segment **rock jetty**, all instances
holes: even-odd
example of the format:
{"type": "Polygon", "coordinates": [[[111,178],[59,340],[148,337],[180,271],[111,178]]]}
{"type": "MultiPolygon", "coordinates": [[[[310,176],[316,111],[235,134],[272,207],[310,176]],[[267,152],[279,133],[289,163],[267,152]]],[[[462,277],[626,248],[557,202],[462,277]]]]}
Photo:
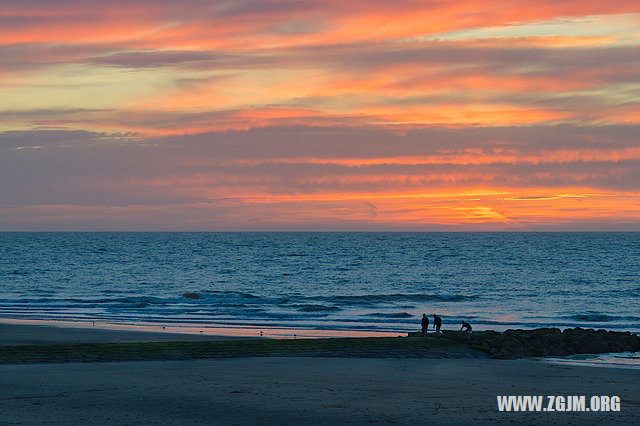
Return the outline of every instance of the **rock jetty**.
{"type": "MultiPolygon", "coordinates": [[[[510,329],[503,332],[489,331],[479,331],[469,335],[463,332],[445,331],[440,335],[430,334],[428,338],[454,340],[458,342],[463,342],[468,346],[486,353],[493,358],[507,359],[548,356],[562,356],[578,354],[595,354],[621,352],[635,352],[640,351],[640,336],[627,332],[622,332],[577,328],[568,328],[563,331],[557,328],[541,328],[532,330],[510,329]]],[[[421,332],[410,332],[408,337],[421,337],[421,332]]]]}

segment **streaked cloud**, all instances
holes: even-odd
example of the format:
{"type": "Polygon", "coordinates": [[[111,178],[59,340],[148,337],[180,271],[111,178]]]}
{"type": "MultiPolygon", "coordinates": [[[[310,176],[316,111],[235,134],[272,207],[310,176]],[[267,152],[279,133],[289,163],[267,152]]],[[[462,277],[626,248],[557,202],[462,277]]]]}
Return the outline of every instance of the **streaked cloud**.
{"type": "Polygon", "coordinates": [[[640,3],[635,1],[403,1],[223,1],[185,0],[179,3],[147,0],[97,2],[74,0],[5,0],[0,9],[0,179],[8,184],[0,187],[0,229],[362,229],[640,229],[640,101],[640,3]]]}

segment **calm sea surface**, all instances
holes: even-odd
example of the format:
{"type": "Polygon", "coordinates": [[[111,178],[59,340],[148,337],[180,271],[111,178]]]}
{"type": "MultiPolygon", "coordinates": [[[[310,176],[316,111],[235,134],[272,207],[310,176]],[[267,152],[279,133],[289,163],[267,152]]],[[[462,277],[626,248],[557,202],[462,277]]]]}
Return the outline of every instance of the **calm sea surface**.
{"type": "Polygon", "coordinates": [[[640,233],[0,233],[0,318],[29,319],[91,320],[129,324],[145,322],[180,325],[246,326],[378,331],[418,330],[421,313],[439,313],[444,319],[444,328],[457,328],[463,318],[477,329],[491,329],[577,326],[640,331],[640,233]]]}

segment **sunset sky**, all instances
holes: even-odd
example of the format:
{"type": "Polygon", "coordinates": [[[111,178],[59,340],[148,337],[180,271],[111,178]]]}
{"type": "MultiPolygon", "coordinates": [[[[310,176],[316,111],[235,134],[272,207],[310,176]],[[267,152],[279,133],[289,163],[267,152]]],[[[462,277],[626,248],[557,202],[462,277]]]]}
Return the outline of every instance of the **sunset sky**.
{"type": "Polygon", "coordinates": [[[640,1],[538,0],[339,1],[265,0],[254,1],[156,0],[0,0],[0,230],[627,230],[640,231],[640,1]]]}

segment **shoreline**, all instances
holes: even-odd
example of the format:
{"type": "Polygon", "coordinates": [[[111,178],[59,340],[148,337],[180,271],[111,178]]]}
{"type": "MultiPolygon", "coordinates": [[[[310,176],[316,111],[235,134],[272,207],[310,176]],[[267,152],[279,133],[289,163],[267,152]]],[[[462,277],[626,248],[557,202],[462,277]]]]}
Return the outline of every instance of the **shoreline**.
{"type": "MultiPolygon", "coordinates": [[[[494,332],[479,332],[470,337],[463,333],[446,331],[440,336],[423,339],[418,332],[389,336],[304,336],[286,338],[270,335],[246,336],[215,334],[176,333],[171,330],[159,331],[143,327],[138,329],[94,326],[90,324],[74,327],[78,323],[58,323],[54,325],[30,321],[0,322],[0,364],[21,363],[142,361],[230,358],[298,356],[382,358],[480,358],[525,359],[565,365],[640,369],[640,354],[637,343],[631,353],[620,350],[568,353],[540,353],[538,347],[533,354],[530,345],[556,345],[564,343],[557,338],[589,340],[600,337],[602,345],[612,336],[602,331],[593,331],[540,329],[529,332],[517,330],[502,334],[494,332]],[[523,337],[532,341],[520,340],[519,348],[512,345],[523,337]]],[[[623,339],[629,339],[629,334],[611,333],[623,339]]],[[[569,345],[581,340],[570,340],[569,345]]]]}
{"type": "MultiPolygon", "coordinates": [[[[407,331],[386,331],[341,329],[292,327],[266,325],[262,326],[245,326],[210,324],[189,324],[146,322],[110,322],[102,320],[91,321],[87,320],[30,319],[0,317],[0,325],[26,325],[72,329],[84,329],[157,333],[164,334],[175,334],[187,336],[201,335],[217,338],[241,338],[261,337],[281,339],[294,338],[366,337],[403,337],[417,332],[420,324],[416,324],[416,329],[407,331]]],[[[543,328],[553,328],[564,329],[577,327],[583,329],[604,330],[614,332],[629,332],[634,335],[640,335],[640,331],[630,331],[626,329],[596,327],[592,325],[561,326],[540,324],[531,327],[517,326],[510,327],[502,326],[494,328],[474,328],[474,333],[483,332],[497,332],[502,333],[507,330],[521,330],[530,331],[543,328]]],[[[442,328],[446,332],[457,332],[458,323],[451,329],[442,328]]],[[[429,335],[435,335],[435,330],[429,328],[429,335]]]]}
{"type": "MultiPolygon", "coordinates": [[[[164,325],[156,323],[112,323],[100,321],[77,321],[43,320],[0,318],[0,327],[13,325],[18,326],[48,327],[61,329],[100,330],[118,332],[172,334],[186,336],[206,336],[210,338],[274,338],[278,339],[297,338],[363,337],[390,337],[407,336],[406,332],[363,331],[353,330],[315,329],[274,327],[267,326],[263,327],[254,326],[248,327],[202,325],[198,326],[188,326],[164,325]]],[[[2,340],[0,335],[0,345],[2,340]]]]}

